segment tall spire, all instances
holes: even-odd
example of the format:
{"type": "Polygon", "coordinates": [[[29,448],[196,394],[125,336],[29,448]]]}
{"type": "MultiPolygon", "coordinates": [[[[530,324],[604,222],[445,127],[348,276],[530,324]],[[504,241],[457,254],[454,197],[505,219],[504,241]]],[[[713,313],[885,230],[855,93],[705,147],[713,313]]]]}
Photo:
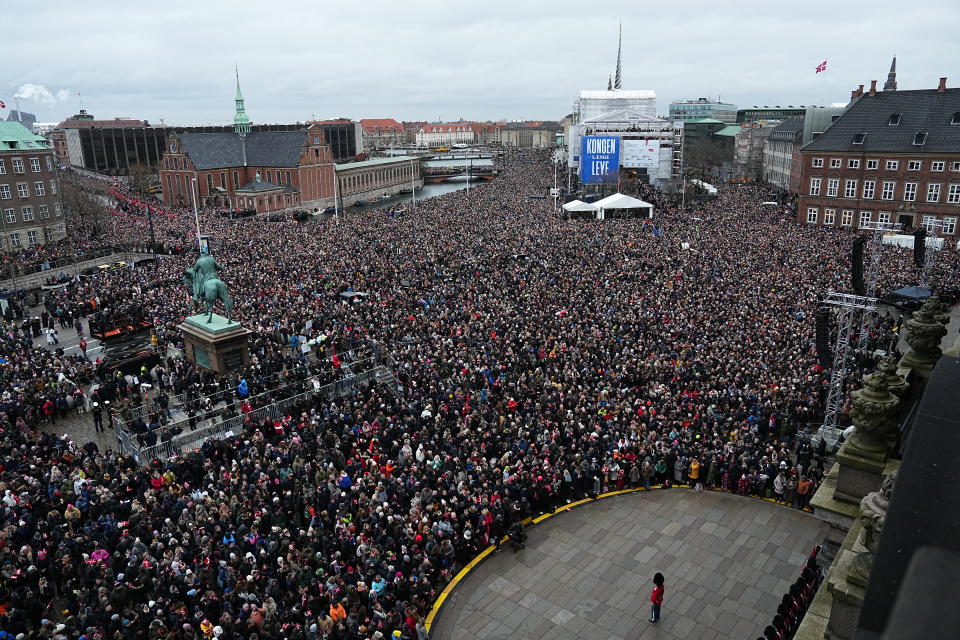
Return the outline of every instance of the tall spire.
{"type": "Polygon", "coordinates": [[[619,26],[618,43],[618,50],[615,74],[614,89],[621,89],[621,67],[622,35],[622,22],[619,26]]]}
{"type": "Polygon", "coordinates": [[[235,105],[234,128],[234,133],[244,136],[250,132],[250,121],[245,111],[244,100],[239,83],[238,69],[235,67],[236,84],[235,105]]]}
{"type": "Polygon", "coordinates": [[[610,91],[613,89],[612,80],[612,75],[608,75],[608,81],[607,90],[610,91]]]}
{"type": "Polygon", "coordinates": [[[887,79],[883,87],[883,91],[897,91],[896,74],[896,56],[894,56],[892,60],[891,66],[888,75],[887,79]]]}

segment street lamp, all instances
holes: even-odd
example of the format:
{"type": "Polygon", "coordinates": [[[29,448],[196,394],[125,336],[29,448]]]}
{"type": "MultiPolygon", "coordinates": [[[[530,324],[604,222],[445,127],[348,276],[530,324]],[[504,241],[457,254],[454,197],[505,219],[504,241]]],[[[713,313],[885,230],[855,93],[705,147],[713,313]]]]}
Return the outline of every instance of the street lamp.
{"type": "Polygon", "coordinates": [[[197,241],[198,241],[198,249],[202,257],[204,254],[204,247],[201,237],[198,208],[197,197],[197,180],[195,176],[191,180],[191,193],[195,217],[197,241]]]}

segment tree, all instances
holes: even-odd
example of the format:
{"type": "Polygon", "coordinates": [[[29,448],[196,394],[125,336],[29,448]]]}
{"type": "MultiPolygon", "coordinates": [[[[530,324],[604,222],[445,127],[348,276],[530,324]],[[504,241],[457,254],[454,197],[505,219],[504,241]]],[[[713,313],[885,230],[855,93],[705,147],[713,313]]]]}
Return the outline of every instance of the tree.
{"type": "Polygon", "coordinates": [[[684,159],[687,169],[687,176],[709,179],[717,173],[730,160],[720,143],[708,138],[689,139],[684,151],[684,159]]]}
{"type": "Polygon", "coordinates": [[[133,192],[145,196],[149,194],[151,188],[157,180],[157,175],[150,166],[138,163],[130,165],[129,170],[129,186],[133,192]]]}
{"type": "Polygon", "coordinates": [[[64,212],[67,222],[67,226],[74,237],[81,240],[94,239],[107,233],[107,198],[105,194],[90,193],[78,179],[65,173],[61,175],[61,189],[64,212]]]}

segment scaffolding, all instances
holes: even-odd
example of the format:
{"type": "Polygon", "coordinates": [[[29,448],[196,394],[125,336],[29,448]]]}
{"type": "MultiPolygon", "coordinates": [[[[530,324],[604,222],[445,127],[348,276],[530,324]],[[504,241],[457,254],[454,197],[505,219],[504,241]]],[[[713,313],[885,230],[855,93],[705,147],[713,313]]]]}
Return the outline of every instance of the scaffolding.
{"type": "Polygon", "coordinates": [[[939,238],[939,234],[944,225],[944,221],[936,219],[931,216],[925,216],[922,225],[926,230],[927,234],[925,241],[924,261],[920,279],[921,284],[932,291],[933,289],[930,280],[936,260],[936,253],[939,247],[935,239],[939,238]]]}
{"type": "Polygon", "coordinates": [[[854,326],[862,330],[861,314],[875,310],[877,301],[875,297],[854,295],[836,292],[831,292],[822,300],[822,304],[838,308],[836,341],[834,345],[831,375],[822,425],[818,432],[818,436],[832,446],[837,442],[841,431],[838,426],[838,420],[845,396],[845,385],[851,348],[851,339],[854,334],[854,326]]]}
{"type": "MultiPolygon", "coordinates": [[[[876,296],[880,270],[883,237],[886,233],[900,231],[904,225],[898,223],[869,221],[861,224],[860,229],[874,232],[870,238],[871,252],[870,262],[865,275],[865,293],[869,296],[876,296]]],[[[862,350],[866,349],[871,329],[866,310],[857,314],[860,315],[860,330],[858,340],[858,349],[862,350]]]]}

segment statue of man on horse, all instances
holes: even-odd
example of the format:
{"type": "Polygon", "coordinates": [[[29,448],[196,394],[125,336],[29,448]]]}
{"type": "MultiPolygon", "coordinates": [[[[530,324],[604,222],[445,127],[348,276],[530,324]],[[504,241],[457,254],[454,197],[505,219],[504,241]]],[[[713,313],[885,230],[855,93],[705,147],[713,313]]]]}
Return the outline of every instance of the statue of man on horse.
{"type": "Polygon", "coordinates": [[[223,302],[227,320],[231,319],[233,303],[225,284],[218,276],[223,267],[210,255],[204,255],[197,260],[195,264],[184,272],[183,281],[190,287],[193,301],[197,303],[204,302],[206,311],[208,315],[207,323],[212,322],[213,310],[214,303],[219,299],[223,302]]]}

